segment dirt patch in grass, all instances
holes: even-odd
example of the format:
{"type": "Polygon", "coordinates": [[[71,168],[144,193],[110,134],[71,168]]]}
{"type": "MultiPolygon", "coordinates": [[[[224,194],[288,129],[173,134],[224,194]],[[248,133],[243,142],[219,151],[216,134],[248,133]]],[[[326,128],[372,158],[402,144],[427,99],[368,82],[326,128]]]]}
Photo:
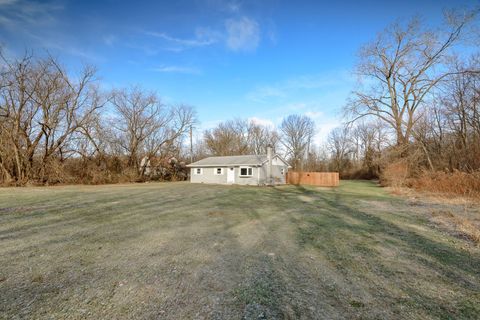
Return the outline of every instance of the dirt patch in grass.
{"type": "Polygon", "coordinates": [[[226,214],[222,211],[211,211],[206,214],[210,217],[222,217],[226,214]]]}
{"type": "Polygon", "coordinates": [[[310,203],[314,201],[315,199],[312,197],[301,195],[302,196],[298,196],[298,199],[304,202],[310,203]]]}

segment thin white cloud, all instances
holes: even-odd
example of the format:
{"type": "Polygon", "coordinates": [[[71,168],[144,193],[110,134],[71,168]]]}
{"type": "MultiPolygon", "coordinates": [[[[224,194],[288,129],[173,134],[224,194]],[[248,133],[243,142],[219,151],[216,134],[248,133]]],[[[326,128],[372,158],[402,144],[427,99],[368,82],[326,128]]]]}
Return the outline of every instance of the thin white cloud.
{"type": "MultiPolygon", "coordinates": [[[[213,9],[224,12],[233,13],[238,13],[241,9],[241,2],[238,0],[207,0],[206,2],[208,6],[212,8],[213,9]]],[[[202,0],[202,4],[204,3],[202,0]]]]}
{"type": "Polygon", "coordinates": [[[16,31],[20,30],[24,30],[29,26],[41,26],[50,25],[56,22],[55,12],[63,9],[63,6],[56,3],[19,0],[0,0],[0,26],[16,31]]]}
{"type": "Polygon", "coordinates": [[[275,98],[281,98],[285,97],[285,92],[281,90],[282,89],[277,87],[271,86],[263,86],[257,88],[251,92],[247,93],[246,98],[249,100],[256,102],[264,102],[268,99],[275,98]]]}
{"type": "Polygon", "coordinates": [[[174,73],[193,74],[200,74],[201,72],[199,69],[190,67],[178,66],[172,65],[168,65],[170,66],[163,66],[156,68],[153,69],[153,71],[164,73],[174,73]]]}
{"type": "Polygon", "coordinates": [[[199,127],[200,132],[202,132],[206,130],[212,129],[218,126],[220,123],[224,121],[225,120],[217,119],[216,120],[212,120],[204,122],[201,123],[199,127]]]}
{"type": "Polygon", "coordinates": [[[271,18],[268,22],[266,30],[266,32],[265,32],[267,37],[270,41],[272,44],[276,45],[278,42],[277,28],[276,25],[272,19],[271,18]]]}
{"type": "Polygon", "coordinates": [[[213,43],[213,42],[209,40],[191,39],[184,39],[172,37],[165,33],[150,32],[146,33],[148,34],[155,37],[161,38],[170,42],[176,43],[183,46],[190,46],[192,47],[209,45],[213,43]]]}
{"type": "Polygon", "coordinates": [[[45,49],[52,49],[60,51],[70,55],[79,57],[86,60],[103,61],[103,58],[91,52],[81,49],[62,40],[58,39],[54,41],[46,37],[42,37],[32,33],[27,33],[27,35],[39,44],[39,46],[45,49]]]}
{"type": "Polygon", "coordinates": [[[254,124],[265,126],[270,128],[274,128],[275,126],[273,121],[269,119],[267,119],[256,117],[252,117],[248,118],[248,121],[251,122],[256,123],[254,124]]]}
{"type": "Polygon", "coordinates": [[[5,6],[13,4],[19,1],[17,0],[0,0],[0,6],[5,6]]]}
{"type": "Polygon", "coordinates": [[[145,55],[150,56],[154,56],[158,54],[161,50],[161,49],[151,45],[152,44],[145,45],[139,44],[132,42],[128,42],[124,44],[125,46],[133,49],[142,51],[145,55]]]}
{"type": "Polygon", "coordinates": [[[324,112],[320,110],[322,107],[316,104],[312,104],[305,107],[309,110],[304,112],[303,111],[303,115],[307,116],[312,119],[315,123],[316,131],[313,141],[317,146],[321,145],[327,141],[329,133],[331,132],[331,130],[337,127],[341,124],[341,121],[334,116],[325,114],[324,112]]]}
{"type": "Polygon", "coordinates": [[[319,119],[324,116],[324,113],[320,111],[308,111],[304,113],[306,114],[305,115],[309,117],[314,120],[319,119]]]}
{"type": "Polygon", "coordinates": [[[231,12],[235,13],[240,11],[241,6],[239,1],[229,1],[226,3],[226,7],[229,12],[231,12]]]}
{"type": "Polygon", "coordinates": [[[243,51],[248,52],[255,51],[258,46],[260,42],[260,28],[258,23],[254,20],[250,18],[246,17],[242,17],[237,19],[230,19],[226,20],[225,24],[226,32],[226,44],[229,49],[233,51],[243,51]]]}
{"type": "Polygon", "coordinates": [[[117,37],[114,35],[106,35],[105,37],[104,35],[103,41],[105,44],[105,45],[109,46],[113,46],[117,40],[117,37]]]}
{"type": "Polygon", "coordinates": [[[303,90],[316,90],[340,87],[353,83],[354,79],[346,72],[339,71],[337,72],[329,72],[325,74],[313,75],[304,75],[295,77],[271,84],[258,86],[246,94],[247,99],[254,102],[269,102],[273,99],[284,99],[303,90]]]}
{"type": "Polygon", "coordinates": [[[195,29],[195,36],[192,38],[181,38],[172,36],[164,32],[155,32],[149,31],[145,32],[147,35],[155,37],[163,40],[168,43],[167,50],[172,51],[182,51],[189,48],[202,47],[209,46],[219,42],[221,37],[220,33],[216,31],[209,28],[199,27],[195,29]]]}
{"type": "MultiPolygon", "coordinates": [[[[224,43],[228,50],[239,52],[250,52],[255,51],[259,44],[261,37],[259,24],[253,19],[244,16],[239,18],[225,20],[224,25],[224,29],[216,29],[208,27],[199,27],[195,28],[193,36],[188,38],[176,37],[166,32],[148,31],[144,31],[144,34],[162,40],[160,45],[164,51],[181,52],[193,48],[198,48],[211,46],[217,44],[224,43]]],[[[233,1],[231,6],[235,6],[233,1]]]]}
{"type": "Polygon", "coordinates": [[[327,142],[328,140],[328,136],[333,129],[340,126],[341,125],[341,121],[335,118],[328,117],[324,117],[326,118],[316,120],[315,122],[316,126],[316,133],[314,139],[314,143],[319,146],[327,142]]]}
{"type": "Polygon", "coordinates": [[[316,145],[321,145],[327,141],[330,131],[335,128],[341,125],[341,121],[339,117],[328,112],[328,108],[324,108],[326,106],[315,101],[296,101],[270,108],[262,108],[262,112],[258,113],[248,119],[257,123],[270,125],[275,128],[279,127],[286,116],[293,114],[305,115],[311,118],[315,123],[316,133],[313,140],[316,145]]]}

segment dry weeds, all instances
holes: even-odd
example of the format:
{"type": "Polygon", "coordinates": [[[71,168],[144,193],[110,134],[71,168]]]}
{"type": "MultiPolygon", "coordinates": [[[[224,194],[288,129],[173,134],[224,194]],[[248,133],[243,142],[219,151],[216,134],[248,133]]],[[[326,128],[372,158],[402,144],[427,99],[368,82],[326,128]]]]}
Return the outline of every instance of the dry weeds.
{"type": "Polygon", "coordinates": [[[480,172],[467,173],[458,171],[454,171],[453,173],[439,172],[425,172],[417,178],[409,179],[409,185],[416,190],[439,193],[447,195],[456,195],[480,200],[480,172]]]}

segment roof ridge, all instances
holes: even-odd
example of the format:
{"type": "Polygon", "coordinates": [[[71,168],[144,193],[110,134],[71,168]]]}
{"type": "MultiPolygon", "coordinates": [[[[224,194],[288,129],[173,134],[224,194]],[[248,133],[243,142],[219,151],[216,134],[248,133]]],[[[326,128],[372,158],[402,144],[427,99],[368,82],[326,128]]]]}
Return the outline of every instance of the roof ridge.
{"type": "Polygon", "coordinates": [[[210,156],[206,158],[211,158],[228,157],[237,157],[254,156],[268,156],[265,154],[250,154],[246,155],[234,155],[218,156],[210,156]]]}

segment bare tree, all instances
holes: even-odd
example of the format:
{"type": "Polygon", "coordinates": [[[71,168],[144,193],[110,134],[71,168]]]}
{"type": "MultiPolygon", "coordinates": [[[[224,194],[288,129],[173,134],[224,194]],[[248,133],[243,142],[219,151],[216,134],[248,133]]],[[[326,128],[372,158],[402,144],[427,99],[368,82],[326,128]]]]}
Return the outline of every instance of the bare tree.
{"type": "Polygon", "coordinates": [[[7,178],[22,183],[34,178],[44,181],[48,180],[47,170],[53,160],[63,161],[67,153],[71,153],[70,146],[76,133],[91,120],[93,115],[102,105],[95,83],[95,69],[91,67],[85,67],[78,79],[73,79],[67,75],[64,68],[51,56],[36,59],[30,55],[25,55],[22,59],[10,60],[1,55],[4,66],[1,74],[0,97],[0,107],[2,139],[1,163],[2,171],[7,178]]]}
{"type": "Polygon", "coordinates": [[[398,23],[391,26],[378,36],[376,40],[364,46],[360,51],[360,61],[357,67],[357,73],[360,79],[369,85],[366,89],[354,92],[351,101],[347,106],[346,111],[354,120],[367,116],[373,116],[382,120],[394,130],[396,137],[397,145],[404,145],[411,140],[413,127],[418,119],[418,111],[428,98],[433,88],[452,73],[444,67],[452,51],[453,47],[459,43],[469,22],[474,18],[474,13],[466,13],[462,15],[448,13],[446,16],[445,31],[431,31],[418,19],[413,19],[405,26],[398,23]]]}
{"type": "Polygon", "coordinates": [[[331,153],[332,158],[333,170],[341,173],[339,174],[343,174],[345,169],[350,165],[350,158],[354,152],[355,148],[352,146],[350,134],[351,134],[350,130],[348,126],[343,127],[335,128],[330,133],[328,137],[328,147],[331,153]]]}
{"type": "Polygon", "coordinates": [[[326,145],[316,146],[317,145],[312,145],[308,154],[308,156],[304,164],[304,171],[315,171],[317,172],[328,171],[329,164],[330,160],[330,153],[326,145]]]}
{"type": "Polygon", "coordinates": [[[216,128],[204,131],[204,138],[206,146],[211,154],[218,156],[237,155],[250,154],[250,148],[248,138],[248,121],[240,119],[235,119],[233,120],[227,121],[220,123],[216,128]]]}
{"type": "Polygon", "coordinates": [[[279,136],[275,129],[265,125],[259,124],[255,122],[242,119],[235,119],[219,123],[217,127],[204,131],[204,138],[205,146],[210,154],[219,156],[232,155],[257,154],[265,154],[268,145],[276,149],[279,143],[279,136]]]}
{"type": "Polygon", "coordinates": [[[379,166],[378,162],[380,157],[381,152],[388,144],[388,138],[387,133],[382,122],[378,120],[376,121],[366,122],[362,121],[357,123],[350,131],[351,139],[353,143],[352,147],[354,148],[355,159],[360,163],[360,168],[365,171],[364,174],[365,177],[373,177],[379,174],[379,166]]]}
{"type": "Polygon", "coordinates": [[[290,115],[283,120],[280,126],[281,140],[280,140],[286,151],[286,156],[290,159],[290,163],[294,170],[299,170],[309,150],[310,145],[315,134],[315,124],[313,120],[307,116],[301,115],[290,115]]]}
{"type": "Polygon", "coordinates": [[[111,101],[114,107],[116,114],[111,122],[112,126],[117,132],[116,140],[125,153],[128,159],[128,165],[138,169],[139,167],[139,157],[142,152],[146,139],[154,134],[158,128],[164,125],[169,121],[168,116],[163,112],[164,108],[156,94],[152,92],[147,92],[138,87],[131,87],[131,88],[119,90],[114,90],[111,95],[111,101]]]}
{"type": "Polygon", "coordinates": [[[250,121],[248,125],[248,141],[250,152],[254,154],[266,154],[267,146],[271,146],[275,152],[278,147],[279,141],[279,135],[274,129],[267,126],[250,121]]]}
{"type": "Polygon", "coordinates": [[[153,92],[148,92],[138,87],[134,87],[127,89],[113,91],[111,100],[117,114],[112,121],[112,126],[116,132],[116,142],[124,151],[128,159],[128,165],[132,167],[142,176],[145,174],[145,169],[152,157],[157,156],[161,156],[162,152],[167,152],[176,147],[177,140],[181,138],[195,121],[195,113],[193,108],[183,104],[172,106],[167,106],[162,104],[157,94],[153,92]],[[140,168],[140,162],[143,164],[140,168]]]}
{"type": "Polygon", "coordinates": [[[479,105],[480,89],[480,73],[462,72],[464,70],[480,70],[477,56],[466,62],[457,58],[452,61],[450,66],[452,75],[445,80],[438,91],[437,98],[432,105],[427,108],[421,121],[415,126],[416,138],[430,158],[431,168],[446,168],[467,171],[472,171],[479,168],[480,146],[480,109],[479,105]]]}
{"type": "Polygon", "coordinates": [[[158,156],[161,158],[165,158],[166,156],[175,154],[178,155],[181,151],[181,145],[183,136],[188,132],[190,128],[196,121],[196,115],[193,107],[183,104],[180,104],[169,107],[164,115],[160,117],[155,129],[145,140],[144,148],[143,167],[139,169],[142,176],[145,174],[146,166],[154,156],[158,156]]]}

